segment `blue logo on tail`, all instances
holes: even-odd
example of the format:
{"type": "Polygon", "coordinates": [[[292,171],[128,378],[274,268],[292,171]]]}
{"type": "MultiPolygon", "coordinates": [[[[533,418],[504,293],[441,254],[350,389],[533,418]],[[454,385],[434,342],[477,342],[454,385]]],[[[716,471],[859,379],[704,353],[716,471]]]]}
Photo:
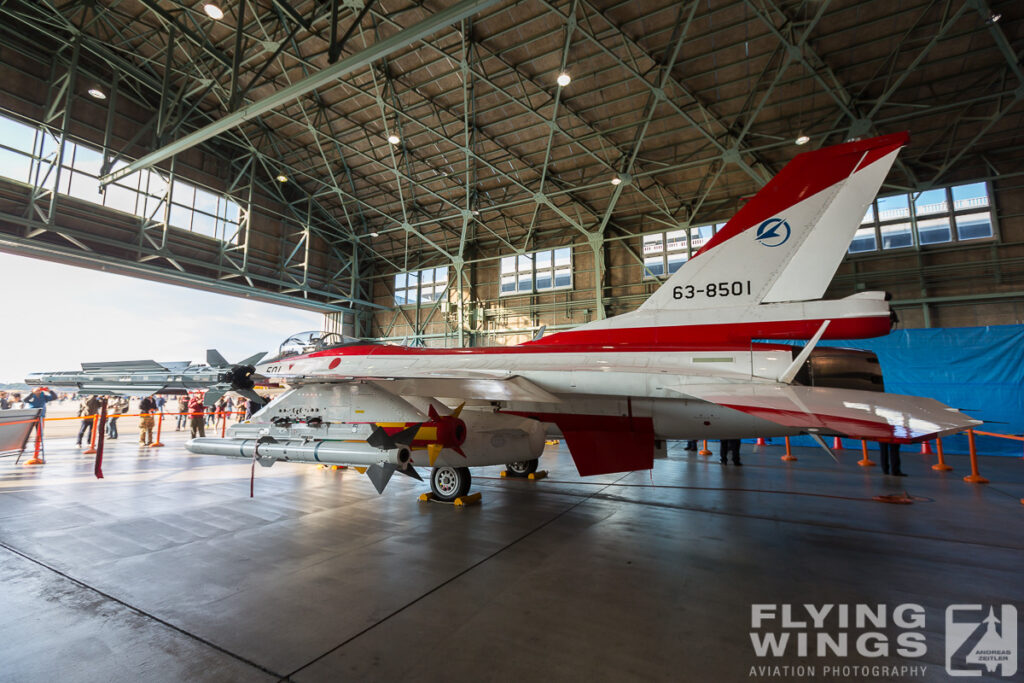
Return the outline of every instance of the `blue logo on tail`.
{"type": "Polygon", "coordinates": [[[791,230],[790,226],[786,220],[781,218],[772,218],[761,223],[757,230],[755,239],[765,246],[770,247],[778,247],[785,243],[789,238],[791,234],[791,230]]]}

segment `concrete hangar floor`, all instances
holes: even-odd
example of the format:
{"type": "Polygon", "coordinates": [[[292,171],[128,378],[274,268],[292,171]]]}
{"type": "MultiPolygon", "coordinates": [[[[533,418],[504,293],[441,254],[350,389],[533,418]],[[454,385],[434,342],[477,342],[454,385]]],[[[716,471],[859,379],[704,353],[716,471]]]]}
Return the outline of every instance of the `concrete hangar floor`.
{"type": "Polygon", "coordinates": [[[954,473],[938,474],[928,467],[934,458],[904,452],[905,480],[856,467],[859,451],[844,451],[838,466],[821,451],[798,450],[799,463],[780,463],[781,448],[743,446],[744,468],[725,467],[674,444],[652,471],[580,479],[564,446],[549,446],[541,462],[550,478],[535,482],[501,479],[499,467],[474,471],[474,490],[483,493],[483,504],[463,509],[416,500],[426,485],[398,476],[382,497],[359,474],[285,463],[256,471],[255,498],[249,498],[248,463],[190,454],[182,449],[183,433],[169,432],[163,449],[140,450],[126,433],[107,448],[103,481],[92,478],[92,456],[81,455],[69,439],[53,439],[44,467],[15,466],[12,457],[0,462],[0,681],[73,681],[658,680],[945,680],[943,633],[947,605],[970,603],[1024,605],[1020,566],[1024,544],[1024,464],[1016,458],[982,458],[990,486],[965,484],[966,458],[953,456],[954,473]],[[852,650],[847,657],[756,656],[751,642],[752,604],[794,605],[794,620],[803,604],[921,605],[927,652],[916,657],[865,657],[852,650]],[[822,665],[914,666],[915,670],[852,670],[824,676],[822,665]],[[907,490],[916,501],[909,505],[883,504],[871,498],[907,490]],[[814,677],[794,670],[751,668],[817,665],[814,677]]]}

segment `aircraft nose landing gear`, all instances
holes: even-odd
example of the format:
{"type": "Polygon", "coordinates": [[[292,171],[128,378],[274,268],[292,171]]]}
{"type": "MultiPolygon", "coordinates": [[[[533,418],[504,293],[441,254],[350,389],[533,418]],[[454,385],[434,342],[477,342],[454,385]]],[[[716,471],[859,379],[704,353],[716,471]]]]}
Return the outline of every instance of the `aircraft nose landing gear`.
{"type": "Polygon", "coordinates": [[[430,481],[432,491],[435,499],[444,502],[452,502],[456,499],[467,495],[471,485],[471,475],[468,467],[455,467],[447,466],[435,467],[432,471],[430,481]]]}

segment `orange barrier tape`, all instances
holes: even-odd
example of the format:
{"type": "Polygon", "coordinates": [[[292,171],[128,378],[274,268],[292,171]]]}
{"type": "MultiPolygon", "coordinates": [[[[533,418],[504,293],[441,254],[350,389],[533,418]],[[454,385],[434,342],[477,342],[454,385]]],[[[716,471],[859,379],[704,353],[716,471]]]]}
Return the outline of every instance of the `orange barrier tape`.
{"type": "MultiPolygon", "coordinates": [[[[171,413],[163,412],[145,413],[148,415],[156,416],[160,415],[169,416],[185,415],[190,416],[204,416],[215,415],[219,416],[236,415],[241,414],[241,411],[232,411],[228,412],[201,413],[181,412],[171,413]]],[[[94,419],[98,417],[98,413],[93,415],[44,418],[46,422],[53,421],[94,419]]],[[[107,414],[108,419],[120,417],[140,417],[144,413],[125,413],[121,414],[107,414]]],[[[6,424],[17,424],[20,422],[7,422],[6,424]]],[[[28,420],[27,422],[34,422],[37,420],[28,420]]]]}
{"type": "Polygon", "coordinates": [[[993,433],[976,430],[972,430],[974,434],[1009,439],[1013,440],[1024,441],[1024,436],[1008,435],[1007,434],[993,433]]]}

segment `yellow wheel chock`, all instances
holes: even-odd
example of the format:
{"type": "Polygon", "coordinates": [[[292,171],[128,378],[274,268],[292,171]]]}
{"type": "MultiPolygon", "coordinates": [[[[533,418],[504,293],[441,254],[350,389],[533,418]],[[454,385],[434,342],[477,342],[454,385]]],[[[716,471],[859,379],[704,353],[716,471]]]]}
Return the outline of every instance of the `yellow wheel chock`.
{"type": "MultiPolygon", "coordinates": [[[[482,503],[482,494],[478,492],[457,498],[449,504],[453,505],[457,508],[462,508],[482,503]]],[[[420,495],[417,499],[421,502],[430,502],[445,503],[447,502],[436,499],[431,492],[427,492],[420,495]]]]}

